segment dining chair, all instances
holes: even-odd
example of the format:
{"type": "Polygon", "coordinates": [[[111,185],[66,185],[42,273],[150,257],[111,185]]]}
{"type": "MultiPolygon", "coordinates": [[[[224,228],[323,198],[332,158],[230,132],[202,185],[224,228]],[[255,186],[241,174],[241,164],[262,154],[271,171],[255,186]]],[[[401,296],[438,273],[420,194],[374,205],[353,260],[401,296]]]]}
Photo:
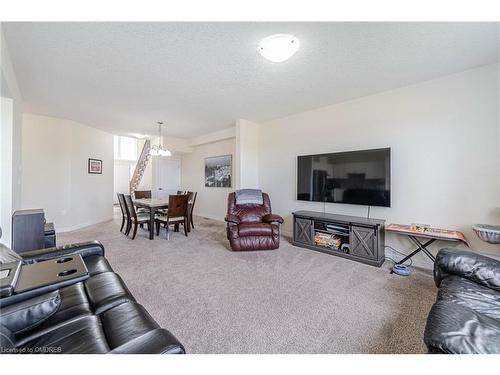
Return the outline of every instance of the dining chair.
{"type": "Polygon", "coordinates": [[[125,235],[129,236],[128,235],[133,224],[134,228],[132,238],[133,241],[136,237],[137,229],[138,225],[146,223],[149,230],[150,217],[149,213],[138,213],[135,209],[132,199],[130,195],[124,195],[124,199],[130,215],[130,227],[125,235]]]}
{"type": "Polygon", "coordinates": [[[197,196],[197,192],[188,192],[189,196],[189,221],[192,228],[194,229],[193,217],[194,207],[196,200],[197,196]]]}
{"type": "Polygon", "coordinates": [[[156,234],[159,235],[160,227],[161,224],[164,224],[166,231],[166,239],[169,240],[170,236],[169,226],[183,224],[185,236],[188,236],[187,232],[188,226],[188,206],[189,194],[180,194],[178,195],[169,195],[169,201],[168,210],[166,214],[161,214],[157,216],[155,220],[156,228],[156,234]]]}
{"type": "MultiPolygon", "coordinates": [[[[134,190],[134,195],[135,199],[151,199],[152,197],[152,191],[150,190],[145,190],[139,191],[141,190],[136,190],[135,192],[134,190]]],[[[137,208],[136,211],[138,213],[145,213],[149,214],[149,209],[144,207],[139,207],[141,208],[137,208]]],[[[139,226],[142,228],[143,227],[143,223],[139,226]]]]}
{"type": "Polygon", "coordinates": [[[128,234],[127,231],[129,228],[129,222],[130,222],[128,210],[124,198],[124,194],[120,193],[117,193],[117,195],[122,215],[122,222],[120,230],[121,233],[126,223],[127,225],[125,228],[125,233],[128,234]]]}
{"type": "Polygon", "coordinates": [[[152,194],[151,190],[145,190],[141,191],[137,190],[134,193],[135,200],[136,199],[150,199],[152,198],[152,194]]]}

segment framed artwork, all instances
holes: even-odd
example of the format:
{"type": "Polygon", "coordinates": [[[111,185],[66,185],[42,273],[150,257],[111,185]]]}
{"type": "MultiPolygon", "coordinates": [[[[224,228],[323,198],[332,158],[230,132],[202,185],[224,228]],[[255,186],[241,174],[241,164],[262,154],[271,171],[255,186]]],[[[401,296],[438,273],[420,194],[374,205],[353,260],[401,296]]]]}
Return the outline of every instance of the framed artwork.
{"type": "Polygon", "coordinates": [[[91,174],[102,174],[102,160],[89,158],[88,161],[88,173],[91,174]]]}
{"type": "Polygon", "coordinates": [[[222,156],[211,157],[205,158],[205,187],[217,187],[230,188],[232,185],[232,155],[226,155],[222,156]]]}

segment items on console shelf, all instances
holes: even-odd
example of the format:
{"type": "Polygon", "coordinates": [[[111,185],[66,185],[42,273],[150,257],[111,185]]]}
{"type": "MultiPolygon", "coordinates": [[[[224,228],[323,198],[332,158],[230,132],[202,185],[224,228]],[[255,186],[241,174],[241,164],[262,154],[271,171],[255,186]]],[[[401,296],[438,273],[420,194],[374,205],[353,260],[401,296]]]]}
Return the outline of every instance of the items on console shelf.
{"type": "Polygon", "coordinates": [[[348,243],[343,243],[341,246],[342,253],[343,252],[347,254],[351,253],[350,252],[350,247],[348,243]]]}
{"type": "Polygon", "coordinates": [[[410,225],[410,229],[413,231],[418,232],[422,232],[422,233],[427,231],[430,229],[430,225],[428,224],[421,224],[413,223],[410,225]]]}
{"type": "Polygon", "coordinates": [[[338,250],[340,248],[341,244],[341,238],[333,234],[324,233],[320,232],[316,232],[314,238],[314,245],[319,246],[326,247],[332,249],[338,250]]]}

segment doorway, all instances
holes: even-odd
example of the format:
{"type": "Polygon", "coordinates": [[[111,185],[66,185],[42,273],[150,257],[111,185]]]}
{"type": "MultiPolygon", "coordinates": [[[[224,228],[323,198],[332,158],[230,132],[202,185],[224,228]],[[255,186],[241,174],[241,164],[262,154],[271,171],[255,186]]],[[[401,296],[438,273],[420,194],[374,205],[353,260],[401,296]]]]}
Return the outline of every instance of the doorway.
{"type": "Polygon", "coordinates": [[[168,196],[172,194],[176,194],[181,187],[181,163],[179,159],[165,158],[158,157],[155,161],[154,166],[155,166],[154,171],[155,180],[153,186],[153,197],[159,199],[168,199],[168,196]]]}

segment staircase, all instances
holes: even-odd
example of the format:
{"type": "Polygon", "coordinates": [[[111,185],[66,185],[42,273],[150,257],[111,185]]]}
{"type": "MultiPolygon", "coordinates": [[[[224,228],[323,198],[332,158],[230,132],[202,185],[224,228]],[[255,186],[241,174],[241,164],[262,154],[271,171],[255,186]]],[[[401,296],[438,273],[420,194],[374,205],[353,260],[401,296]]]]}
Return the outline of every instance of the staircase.
{"type": "Polygon", "coordinates": [[[143,176],[149,161],[150,157],[149,152],[151,148],[151,140],[146,140],[135,168],[132,178],[130,182],[130,194],[132,195],[138,188],[143,176]]]}

